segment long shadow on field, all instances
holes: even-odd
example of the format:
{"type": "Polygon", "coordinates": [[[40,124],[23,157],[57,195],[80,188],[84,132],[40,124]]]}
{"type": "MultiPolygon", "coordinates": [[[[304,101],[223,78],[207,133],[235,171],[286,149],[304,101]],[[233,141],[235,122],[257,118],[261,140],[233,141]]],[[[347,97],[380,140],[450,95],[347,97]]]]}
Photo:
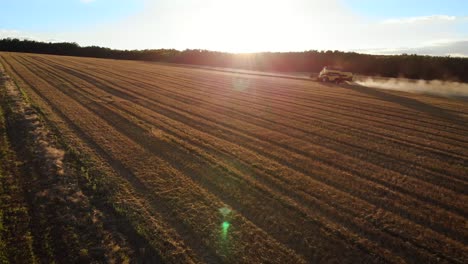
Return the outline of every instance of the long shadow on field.
{"type": "Polygon", "coordinates": [[[378,98],[387,101],[399,104],[402,106],[421,112],[428,114],[432,116],[452,123],[460,126],[465,127],[468,122],[468,119],[461,116],[456,115],[442,108],[422,102],[415,99],[410,98],[390,93],[380,89],[368,87],[356,84],[348,84],[346,88],[378,98]]]}

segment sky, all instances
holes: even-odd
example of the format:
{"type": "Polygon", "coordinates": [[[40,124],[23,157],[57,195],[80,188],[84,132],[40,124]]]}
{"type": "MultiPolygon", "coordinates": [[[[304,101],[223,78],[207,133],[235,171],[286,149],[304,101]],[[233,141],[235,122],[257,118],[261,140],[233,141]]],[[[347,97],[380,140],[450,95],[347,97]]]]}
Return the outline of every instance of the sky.
{"type": "Polygon", "coordinates": [[[119,49],[156,49],[160,48],[191,49],[204,49],[234,52],[329,50],[338,50],[377,54],[393,54],[410,53],[444,56],[459,56],[468,57],[468,1],[460,0],[276,0],[75,0],[0,0],[0,38],[13,37],[55,42],[59,41],[76,42],[82,46],[95,45],[119,49]]]}

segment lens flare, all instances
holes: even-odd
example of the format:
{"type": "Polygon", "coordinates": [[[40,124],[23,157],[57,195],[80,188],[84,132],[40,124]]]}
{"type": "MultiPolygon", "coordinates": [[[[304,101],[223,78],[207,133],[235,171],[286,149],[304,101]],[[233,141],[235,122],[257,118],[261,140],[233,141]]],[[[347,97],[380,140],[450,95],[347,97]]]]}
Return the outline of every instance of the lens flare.
{"type": "Polygon", "coordinates": [[[249,88],[250,86],[250,80],[248,79],[236,77],[232,79],[232,86],[235,91],[243,91],[249,88]]]}
{"type": "Polygon", "coordinates": [[[223,240],[226,240],[227,238],[228,231],[231,225],[229,221],[230,215],[232,211],[232,210],[226,207],[222,207],[224,208],[220,208],[219,211],[221,213],[223,220],[222,224],[221,225],[221,233],[223,240]]]}
{"type": "Polygon", "coordinates": [[[230,223],[226,221],[225,220],[222,224],[222,236],[223,240],[226,240],[227,238],[228,232],[230,225],[230,223]]]}

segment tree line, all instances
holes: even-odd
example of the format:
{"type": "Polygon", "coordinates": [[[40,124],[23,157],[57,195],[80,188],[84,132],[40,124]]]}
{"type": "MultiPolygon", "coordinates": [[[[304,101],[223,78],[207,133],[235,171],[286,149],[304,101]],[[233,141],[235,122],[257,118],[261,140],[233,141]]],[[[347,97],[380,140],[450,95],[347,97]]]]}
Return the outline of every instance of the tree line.
{"type": "Polygon", "coordinates": [[[250,70],[292,72],[319,72],[323,66],[328,65],[340,67],[358,74],[376,76],[432,80],[435,79],[468,82],[468,58],[452,57],[448,56],[444,57],[424,56],[412,54],[390,55],[372,55],[353,52],[331,51],[320,51],[314,50],[299,52],[267,52],[244,54],[237,54],[195,49],[190,49],[181,51],[173,49],[136,50],[119,50],[95,46],[82,47],[76,43],[51,43],[8,38],[0,40],[0,51],[21,52],[101,58],[155,61],[219,67],[237,68],[250,70]]]}

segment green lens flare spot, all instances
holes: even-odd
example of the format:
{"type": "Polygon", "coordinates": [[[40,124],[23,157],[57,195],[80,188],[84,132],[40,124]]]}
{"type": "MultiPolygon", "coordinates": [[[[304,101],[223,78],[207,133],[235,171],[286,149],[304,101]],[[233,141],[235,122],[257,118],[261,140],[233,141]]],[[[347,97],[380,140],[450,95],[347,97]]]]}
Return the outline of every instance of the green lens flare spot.
{"type": "Polygon", "coordinates": [[[225,238],[227,235],[228,230],[230,226],[230,223],[226,221],[225,220],[222,224],[222,233],[225,238]]]}

